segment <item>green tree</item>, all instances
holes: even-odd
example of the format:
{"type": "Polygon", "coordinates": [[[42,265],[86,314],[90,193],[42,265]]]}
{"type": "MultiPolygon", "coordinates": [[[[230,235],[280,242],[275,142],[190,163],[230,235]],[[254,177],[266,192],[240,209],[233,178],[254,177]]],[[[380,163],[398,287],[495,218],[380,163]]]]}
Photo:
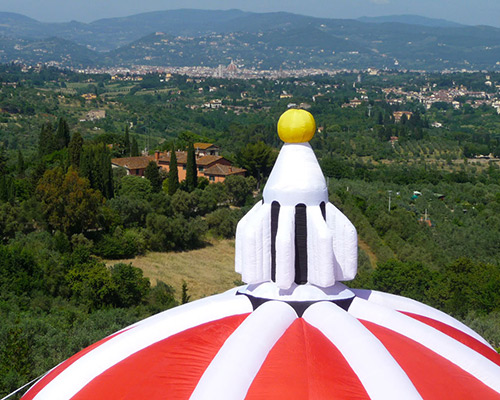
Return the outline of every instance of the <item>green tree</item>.
{"type": "Polygon", "coordinates": [[[181,214],[187,218],[195,216],[197,209],[198,197],[195,192],[187,192],[182,190],[178,190],[171,198],[171,204],[174,214],[181,214]]]}
{"type": "Polygon", "coordinates": [[[135,157],[139,156],[140,155],[139,150],[137,139],[134,136],[132,139],[131,145],[130,156],[135,157]]]}
{"type": "Polygon", "coordinates": [[[150,161],[145,170],[144,174],[145,178],[149,180],[151,182],[152,190],[153,192],[157,193],[161,191],[162,187],[162,180],[159,172],[159,168],[156,162],[154,161],[150,161]]]}
{"type": "Polygon", "coordinates": [[[171,154],[169,167],[168,180],[168,194],[171,195],[175,194],[179,187],[178,169],[177,164],[177,158],[175,150],[175,144],[172,144],[171,150],[171,154]]]}
{"type": "Polygon", "coordinates": [[[194,146],[191,141],[188,145],[187,157],[186,166],[186,183],[188,191],[193,191],[197,186],[197,171],[196,158],[194,150],[194,146]]]}
{"type": "Polygon", "coordinates": [[[84,145],[83,148],[80,159],[80,171],[81,175],[89,180],[92,188],[100,190],[103,195],[107,198],[112,198],[114,194],[113,173],[111,163],[111,155],[107,146],[103,143],[84,145]]]}
{"type": "Polygon", "coordinates": [[[178,213],[172,218],[152,213],[147,216],[146,221],[148,240],[151,249],[157,251],[172,251],[170,250],[180,251],[198,248],[203,245],[202,239],[207,227],[206,223],[201,218],[187,219],[178,213]]]}
{"type": "Polygon", "coordinates": [[[99,209],[103,202],[102,196],[100,192],[91,188],[88,180],[79,176],[76,170],[71,167],[65,175],[60,167],[46,171],[36,187],[36,192],[41,203],[44,216],[50,228],[55,230],[59,230],[69,235],[81,233],[97,227],[98,223],[98,215],[99,209]]]}
{"type": "MultiPolygon", "coordinates": [[[[247,179],[240,175],[230,175],[225,179],[224,184],[229,197],[232,204],[236,206],[243,206],[248,198],[252,196],[252,187],[248,183],[247,179]]],[[[254,177],[250,178],[255,182],[254,177]]]]}
{"type": "Polygon", "coordinates": [[[78,131],[74,133],[68,146],[69,156],[70,165],[76,168],[80,168],[80,162],[83,145],[84,141],[80,133],[78,131]]]}
{"type": "Polygon", "coordinates": [[[186,282],[184,280],[182,283],[182,289],[181,304],[187,304],[189,301],[191,296],[189,295],[188,294],[188,287],[186,282]]]}
{"type": "Polygon", "coordinates": [[[57,150],[55,146],[55,141],[52,124],[48,123],[42,125],[39,136],[38,145],[38,153],[39,157],[43,157],[57,150]]]}
{"type": "Polygon", "coordinates": [[[130,139],[129,130],[128,126],[125,127],[124,138],[124,148],[123,155],[127,157],[130,156],[131,150],[131,146],[130,139]]]}
{"type": "Polygon", "coordinates": [[[152,192],[152,186],[150,181],[137,176],[129,175],[122,178],[120,182],[119,195],[121,196],[125,195],[130,197],[143,199],[149,196],[152,192]]]}
{"type": "Polygon", "coordinates": [[[259,142],[247,144],[236,154],[236,161],[239,166],[246,169],[250,175],[254,177],[257,181],[257,185],[260,187],[261,181],[268,176],[271,171],[277,156],[277,151],[260,140],[259,142]]]}
{"type": "Polygon", "coordinates": [[[61,117],[58,122],[58,123],[55,135],[55,145],[57,150],[67,147],[70,141],[70,131],[69,126],[67,122],[64,118],[61,117]]]}
{"type": "Polygon", "coordinates": [[[212,234],[218,237],[229,238],[234,238],[236,230],[237,225],[239,220],[242,216],[241,210],[232,210],[228,208],[220,208],[206,216],[206,221],[210,230],[212,234]]]}
{"type": "Polygon", "coordinates": [[[7,161],[8,159],[6,154],[5,149],[3,145],[1,145],[0,148],[0,176],[2,176],[6,174],[7,170],[7,161]]]}
{"type": "Polygon", "coordinates": [[[373,288],[382,291],[403,296],[412,298],[419,301],[424,301],[428,300],[427,293],[433,283],[433,274],[429,269],[421,264],[413,263],[407,263],[394,260],[383,263],[378,263],[372,275],[373,284],[373,288]]]}
{"type": "Polygon", "coordinates": [[[110,270],[112,282],[117,289],[117,298],[115,301],[115,306],[120,307],[131,307],[139,304],[144,300],[150,289],[150,282],[148,278],[143,277],[143,271],[140,269],[123,263],[119,263],[112,266],[110,270]]]}
{"type": "MultiPolygon", "coordinates": [[[[125,194],[123,195],[117,196],[105,203],[120,216],[121,223],[124,227],[141,226],[145,224],[146,215],[152,211],[151,205],[145,201],[143,197],[125,194]]],[[[144,181],[146,180],[142,179],[140,180],[144,181]]]]}
{"type": "Polygon", "coordinates": [[[21,150],[18,150],[17,159],[16,171],[18,175],[19,176],[23,176],[26,168],[24,158],[21,150]]]}
{"type": "Polygon", "coordinates": [[[9,202],[13,202],[15,198],[15,190],[14,181],[12,177],[4,174],[5,175],[0,175],[0,201],[9,202]]]}

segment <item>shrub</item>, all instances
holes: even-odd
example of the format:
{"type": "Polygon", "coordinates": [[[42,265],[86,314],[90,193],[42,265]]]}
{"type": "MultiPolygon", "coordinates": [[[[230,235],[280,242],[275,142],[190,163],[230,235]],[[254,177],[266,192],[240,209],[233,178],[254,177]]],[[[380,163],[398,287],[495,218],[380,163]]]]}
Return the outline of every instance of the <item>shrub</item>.
{"type": "Polygon", "coordinates": [[[118,227],[112,235],[107,234],[102,236],[95,246],[94,250],[95,254],[107,259],[115,259],[132,258],[139,254],[144,254],[146,245],[144,237],[140,231],[130,229],[123,231],[118,227]]]}
{"type": "Polygon", "coordinates": [[[235,236],[236,228],[238,222],[242,215],[241,211],[237,210],[232,210],[228,208],[221,208],[205,216],[209,228],[213,235],[216,236],[226,238],[232,238],[235,236]]]}
{"type": "Polygon", "coordinates": [[[188,220],[181,215],[177,215],[173,218],[169,218],[165,216],[156,214],[149,214],[146,221],[147,229],[148,242],[151,249],[157,251],[166,251],[175,250],[179,251],[192,249],[201,247],[203,244],[202,239],[207,229],[206,222],[198,218],[188,220]]]}
{"type": "Polygon", "coordinates": [[[139,226],[143,226],[145,222],[145,216],[152,210],[150,205],[143,197],[142,199],[127,195],[116,197],[107,202],[107,205],[118,213],[121,219],[122,223],[125,227],[139,226]]]}

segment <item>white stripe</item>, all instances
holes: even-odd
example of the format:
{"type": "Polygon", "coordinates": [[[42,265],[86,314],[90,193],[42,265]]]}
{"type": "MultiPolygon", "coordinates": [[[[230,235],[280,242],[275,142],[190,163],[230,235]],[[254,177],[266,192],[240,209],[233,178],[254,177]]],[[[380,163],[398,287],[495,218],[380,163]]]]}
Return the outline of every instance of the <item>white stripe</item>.
{"type": "Polygon", "coordinates": [[[122,360],[139,351],[170,336],[195,326],[229,316],[251,312],[252,308],[250,302],[246,296],[235,295],[236,288],[220,295],[210,297],[169,310],[149,318],[136,324],[132,328],[109,340],[91,351],[76,361],[57,376],[35,396],[35,400],[66,400],[71,398],[96,377],[122,360]]]}
{"type": "Polygon", "coordinates": [[[326,203],[326,222],[328,227],[334,231],[333,242],[333,249],[335,256],[334,263],[336,281],[345,281],[354,279],[357,272],[358,246],[357,233],[355,227],[347,217],[331,203],[326,203]]]}
{"type": "Polygon", "coordinates": [[[329,287],[335,285],[335,273],[334,262],[335,256],[333,250],[333,238],[334,234],[332,230],[328,228],[322,214],[319,206],[310,206],[306,208],[307,218],[306,217],[307,226],[307,261],[308,283],[322,287],[329,287]]]}
{"type": "Polygon", "coordinates": [[[413,313],[439,321],[461,331],[493,349],[493,347],[483,338],[469,327],[445,313],[415,300],[400,296],[381,292],[361,289],[351,289],[357,296],[376,304],[378,304],[399,311],[413,313]]]}
{"type": "Polygon", "coordinates": [[[321,331],[342,354],[360,380],[371,400],[401,400],[422,399],[420,395],[406,374],[379,340],[355,318],[339,307],[329,302],[321,302],[314,304],[307,309],[303,315],[304,320],[321,331]]]}
{"type": "Polygon", "coordinates": [[[295,278],[295,206],[281,206],[278,219],[278,227],[275,241],[276,251],[276,285],[281,289],[289,289],[293,283],[295,278]]]}
{"type": "Polygon", "coordinates": [[[254,379],[261,367],[269,352],[287,329],[297,317],[296,312],[284,302],[270,301],[263,304],[246,319],[227,340],[206,370],[190,398],[192,400],[239,400],[244,399],[254,379]]]}
{"type": "Polygon", "coordinates": [[[271,205],[264,203],[261,210],[259,214],[261,220],[261,224],[262,248],[261,247],[262,259],[261,267],[262,273],[262,282],[271,281],[271,205]]]}
{"type": "Polygon", "coordinates": [[[478,379],[486,385],[500,393],[500,367],[488,359],[467,346],[434,328],[433,328],[410,317],[393,310],[356,297],[349,308],[349,313],[359,319],[366,320],[387,328],[407,337],[419,343],[455,364],[478,379]]]}
{"type": "Polygon", "coordinates": [[[237,225],[236,233],[235,260],[235,268],[236,272],[241,274],[246,260],[245,260],[243,252],[244,252],[244,247],[247,245],[244,236],[246,235],[249,228],[249,225],[259,209],[261,208],[263,202],[257,202],[252,208],[239,222],[237,225]]]}
{"type": "Polygon", "coordinates": [[[237,248],[238,251],[241,256],[237,255],[235,260],[241,264],[236,266],[236,271],[241,273],[243,281],[247,283],[253,283],[260,282],[258,275],[259,266],[256,255],[257,242],[259,239],[257,233],[259,221],[258,216],[262,207],[262,203],[257,203],[252,209],[250,213],[245,217],[245,224],[237,230],[238,235],[236,239],[238,241],[237,248]]]}

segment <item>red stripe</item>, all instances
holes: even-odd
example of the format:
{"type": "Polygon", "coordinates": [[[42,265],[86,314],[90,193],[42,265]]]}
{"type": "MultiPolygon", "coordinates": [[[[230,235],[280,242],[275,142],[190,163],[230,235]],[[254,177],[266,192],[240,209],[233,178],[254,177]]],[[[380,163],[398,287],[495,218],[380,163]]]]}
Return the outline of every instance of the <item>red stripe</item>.
{"type": "Polygon", "coordinates": [[[420,315],[407,312],[401,312],[404,314],[411,317],[436,329],[462,343],[479,353],[493,362],[500,366],[500,355],[494,350],[483,343],[460,330],[450,326],[442,322],[420,315]]]}
{"type": "Polygon", "coordinates": [[[179,333],[154,344],[132,355],[104,372],[93,380],[74,396],[71,400],[109,400],[114,399],[127,400],[147,399],[151,400],[162,399],[177,400],[189,398],[205,370],[227,339],[249,314],[232,316],[197,326],[179,333]]]}
{"type": "Polygon", "coordinates": [[[60,364],[52,370],[47,374],[39,381],[23,396],[21,400],[31,400],[58,375],[75,362],[94,349],[129,329],[126,329],[111,335],[95,343],[84,349],[60,364]]]}
{"type": "MultiPolygon", "coordinates": [[[[406,373],[418,391],[425,400],[458,400],[463,399],[500,400],[500,394],[487,386],[476,378],[448,360],[417,342],[405,336],[386,328],[367,321],[361,321],[364,326],[372,332],[383,344],[406,373]]],[[[389,376],[387,384],[391,384],[389,376]]]]}
{"type": "Polygon", "coordinates": [[[254,380],[245,398],[247,400],[282,399],[314,399],[347,400],[370,399],[361,383],[339,350],[316,328],[310,325],[302,319],[297,319],[287,330],[269,353],[265,361],[254,380]]]}

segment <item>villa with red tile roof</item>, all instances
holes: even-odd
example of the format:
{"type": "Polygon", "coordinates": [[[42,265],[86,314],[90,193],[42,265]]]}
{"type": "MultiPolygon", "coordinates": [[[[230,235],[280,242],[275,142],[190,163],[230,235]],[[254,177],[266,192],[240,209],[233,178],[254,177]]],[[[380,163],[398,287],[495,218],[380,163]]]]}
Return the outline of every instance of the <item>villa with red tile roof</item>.
{"type": "MultiPolygon", "coordinates": [[[[222,156],[218,155],[220,148],[211,144],[195,143],[195,147],[197,171],[198,177],[206,177],[211,183],[218,182],[223,182],[227,176],[234,175],[240,175],[245,176],[246,170],[232,166],[230,162],[222,156]],[[209,145],[207,146],[200,146],[196,147],[196,145],[209,145]],[[217,154],[210,154],[211,151],[217,154]]],[[[112,159],[112,167],[117,168],[121,167],[126,169],[128,175],[144,176],[144,172],[149,162],[155,161],[159,168],[163,169],[168,172],[170,169],[171,152],[162,152],[157,151],[154,155],[133,157],[117,158],[112,159]]],[[[179,181],[186,180],[187,152],[183,151],[177,151],[176,155],[179,181]]]]}

